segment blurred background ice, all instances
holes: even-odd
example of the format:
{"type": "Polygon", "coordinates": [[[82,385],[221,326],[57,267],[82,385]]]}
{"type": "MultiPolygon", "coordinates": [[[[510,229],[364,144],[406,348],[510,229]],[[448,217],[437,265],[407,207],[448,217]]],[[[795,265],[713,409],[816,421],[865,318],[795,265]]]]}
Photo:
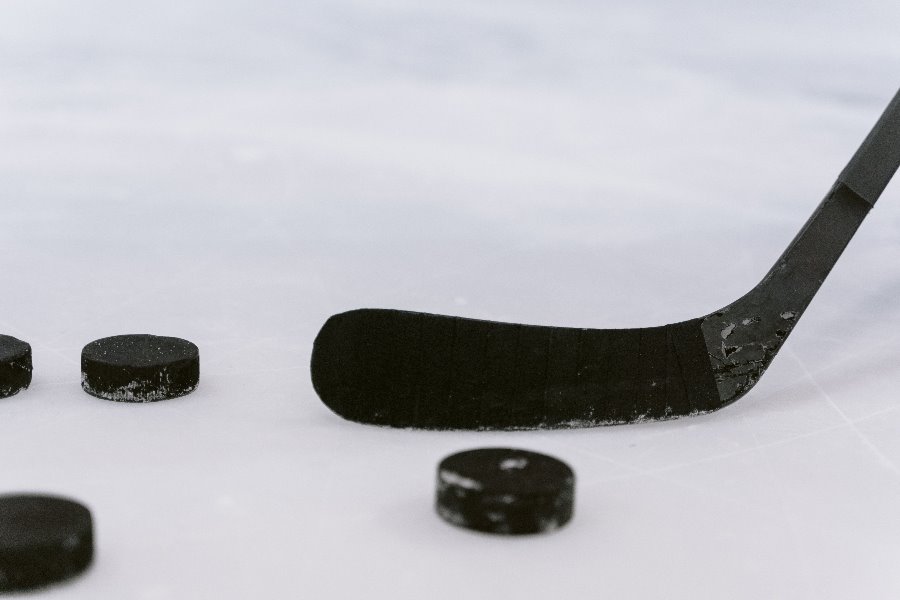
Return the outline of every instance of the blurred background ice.
{"type": "Polygon", "coordinates": [[[730,302],[755,284],[789,242],[900,85],[900,4],[892,0],[616,2],[553,1],[187,1],[170,2],[1,0],[0,25],[0,330],[33,343],[36,369],[32,390],[0,403],[0,491],[35,489],[72,494],[92,505],[98,518],[98,561],[88,577],[46,593],[57,598],[351,597],[896,598],[900,592],[900,441],[896,402],[900,317],[900,184],[889,188],[761,384],[740,403],[719,413],[688,421],[572,432],[501,434],[448,434],[383,430],[343,423],[315,398],[307,368],[312,338],[328,314],[362,306],[393,307],[535,323],[605,327],[649,326],[694,317],[730,302]],[[432,469],[451,450],[491,444],[520,445],[570,460],[579,475],[578,515],[567,530],[542,539],[500,540],[453,531],[431,515],[432,469]],[[198,342],[203,358],[201,389],[189,398],[150,406],[117,406],[85,396],[78,387],[79,349],[91,339],[129,331],[176,335],[198,342]]]}

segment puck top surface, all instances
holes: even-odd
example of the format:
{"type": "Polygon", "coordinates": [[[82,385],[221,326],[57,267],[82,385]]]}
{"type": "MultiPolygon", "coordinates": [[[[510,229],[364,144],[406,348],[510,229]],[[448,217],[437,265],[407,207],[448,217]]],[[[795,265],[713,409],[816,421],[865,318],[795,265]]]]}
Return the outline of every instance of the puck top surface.
{"type": "Polygon", "coordinates": [[[142,334],[128,334],[102,338],[87,344],[82,351],[83,358],[98,363],[121,367],[160,367],[176,362],[196,359],[199,355],[199,350],[195,344],[180,338],[142,334]]]}
{"type": "Polygon", "coordinates": [[[30,352],[30,345],[14,337],[0,334],[0,362],[10,362],[24,356],[30,352]]]}
{"type": "Polygon", "coordinates": [[[553,530],[563,525],[571,519],[574,500],[574,473],[568,465],[553,457],[525,450],[508,448],[483,448],[458,453],[445,458],[438,466],[437,509],[442,518],[455,525],[486,532],[509,534],[536,533],[553,530]]]}
{"type": "Polygon", "coordinates": [[[0,495],[0,590],[28,589],[45,585],[70,577],[84,570],[91,562],[93,555],[93,526],[90,511],[79,502],[61,497],[29,494],[0,495]]]}
{"type": "Polygon", "coordinates": [[[455,478],[465,478],[476,484],[481,491],[498,493],[513,492],[520,496],[541,495],[556,492],[566,481],[575,478],[572,469],[558,459],[542,454],[525,450],[506,448],[485,448],[461,452],[445,458],[441,463],[439,469],[439,478],[446,483],[452,483],[455,478]]]}

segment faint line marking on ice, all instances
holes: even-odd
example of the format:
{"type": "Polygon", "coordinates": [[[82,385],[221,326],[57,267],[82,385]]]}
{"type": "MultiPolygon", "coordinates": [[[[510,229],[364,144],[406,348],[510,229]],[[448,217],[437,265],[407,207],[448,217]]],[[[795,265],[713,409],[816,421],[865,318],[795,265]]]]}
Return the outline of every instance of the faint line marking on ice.
{"type": "MultiPolygon", "coordinates": [[[[783,520],[785,530],[795,555],[795,560],[809,596],[814,596],[815,586],[815,580],[808,553],[804,552],[799,531],[796,521],[788,512],[787,495],[784,489],[777,488],[779,512],[783,520]]],[[[740,419],[742,424],[751,434],[755,447],[747,451],[752,451],[766,446],[758,436],[756,427],[751,426],[745,413],[740,413],[740,419]]]]}
{"type": "Polygon", "coordinates": [[[889,470],[893,472],[896,476],[900,477],[900,468],[871,441],[856,425],[856,423],[847,416],[818,382],[806,366],[800,359],[793,350],[790,350],[797,363],[807,376],[810,381],[822,395],[831,407],[851,430],[856,433],[860,439],[878,461],[889,470]]]}
{"type": "MultiPolygon", "coordinates": [[[[663,473],[687,465],[677,465],[656,469],[647,469],[618,461],[596,453],[597,458],[602,458],[618,466],[634,471],[632,474],[609,478],[581,485],[581,489],[590,489],[598,485],[628,481],[643,477],[650,478],[665,484],[686,490],[705,498],[715,496],[751,511],[759,512],[771,518],[776,518],[779,514],[748,502],[742,497],[729,496],[716,489],[711,489],[689,484],[683,481],[664,477],[663,473]]],[[[685,464],[694,464],[705,461],[701,460],[685,464]]],[[[596,454],[588,450],[582,450],[588,454],[596,454]]]]}
{"type": "Polygon", "coordinates": [[[882,415],[900,410],[900,407],[892,407],[869,414],[854,421],[836,424],[799,434],[783,439],[763,444],[757,446],[714,455],[694,460],[669,465],[653,469],[644,469],[583,448],[578,448],[585,453],[607,461],[635,472],[631,474],[612,477],[585,484],[581,487],[590,487],[611,482],[625,481],[643,476],[651,476],[699,464],[706,463],[785,445],[804,439],[850,427],[855,423],[862,422],[882,415]]]}
{"type": "MultiPolygon", "coordinates": [[[[621,482],[646,477],[696,493],[706,497],[713,495],[749,509],[761,512],[774,518],[783,517],[782,513],[770,510],[747,502],[742,498],[725,495],[714,489],[707,489],[664,477],[663,474],[690,466],[716,461],[788,444],[807,438],[853,426],[853,422],[843,422],[838,424],[825,427],[784,439],[731,452],[724,453],[654,469],[647,469],[619,461],[584,448],[578,448],[587,454],[592,455],[632,471],[632,474],[608,478],[582,485],[582,489],[589,489],[599,485],[621,482]]],[[[871,419],[879,413],[873,413],[859,420],[871,419]]],[[[882,412],[891,412],[897,408],[892,408],[882,412]]]]}
{"type": "MultiPolygon", "coordinates": [[[[580,448],[585,453],[607,461],[615,465],[624,467],[635,472],[629,475],[623,475],[600,480],[587,485],[593,485],[626,480],[646,475],[653,475],[686,467],[741,455],[785,445],[821,434],[852,427],[856,424],[900,410],[900,406],[892,406],[869,414],[854,420],[850,420],[786,438],[748,448],[718,454],[690,461],[668,465],[654,469],[643,469],[611,458],[596,452],[580,448]]],[[[643,456],[646,452],[639,454],[643,456]]]]}
{"type": "MultiPolygon", "coordinates": [[[[579,451],[590,456],[607,461],[613,465],[624,468],[633,472],[631,474],[608,478],[580,485],[582,489],[590,489],[600,485],[611,483],[623,482],[644,477],[656,480],[662,483],[684,489],[704,497],[717,496],[742,507],[765,514],[775,519],[778,514],[747,502],[744,498],[725,495],[717,490],[712,490],[662,476],[665,472],[677,470],[682,467],[709,461],[754,450],[757,448],[719,455],[685,463],[654,469],[649,469],[623,462],[600,453],[580,446],[572,445],[579,451]]],[[[835,427],[844,427],[843,423],[835,427]]]]}

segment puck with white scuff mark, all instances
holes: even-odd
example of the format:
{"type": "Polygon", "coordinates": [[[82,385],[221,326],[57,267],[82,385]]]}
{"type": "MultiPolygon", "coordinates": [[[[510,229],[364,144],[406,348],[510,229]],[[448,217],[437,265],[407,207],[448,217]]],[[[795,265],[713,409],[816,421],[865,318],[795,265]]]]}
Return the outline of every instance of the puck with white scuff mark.
{"type": "Polygon", "coordinates": [[[87,344],[81,353],[82,388],[93,396],[119,402],[151,402],[179,397],[190,393],[197,387],[199,380],[199,350],[195,344],[180,338],[139,334],[130,334],[103,338],[87,344]]]}
{"type": "Polygon", "coordinates": [[[0,335],[0,398],[5,398],[11,396],[28,387],[32,379],[32,352],[29,344],[11,336],[0,335]]]}
{"type": "Polygon", "coordinates": [[[26,494],[18,495],[0,495],[0,592],[33,589],[68,579],[84,571],[91,563],[94,551],[93,540],[93,526],[90,511],[83,505],[73,500],[53,496],[26,494]]]}
{"type": "Polygon", "coordinates": [[[574,502],[574,473],[568,465],[553,457],[520,449],[500,448],[481,448],[450,455],[439,463],[437,478],[437,512],[445,521],[460,527],[496,534],[530,534],[552,531],[566,524],[572,518],[574,502]]]}

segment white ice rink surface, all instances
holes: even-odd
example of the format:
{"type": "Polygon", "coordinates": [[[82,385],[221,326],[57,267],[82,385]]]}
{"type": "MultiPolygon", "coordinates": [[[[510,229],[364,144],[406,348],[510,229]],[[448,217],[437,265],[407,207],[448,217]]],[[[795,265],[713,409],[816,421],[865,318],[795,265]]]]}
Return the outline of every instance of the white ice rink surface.
{"type": "Polygon", "coordinates": [[[96,517],[97,557],[86,576],[40,593],[48,599],[591,599],[897,599],[900,585],[900,180],[889,187],[758,387],[732,407],[695,419],[587,430],[513,433],[448,433],[387,430],[344,422],[317,400],[307,369],[313,337],[330,314],[357,307],[390,307],[532,323],[594,327],[650,326],[695,317],[727,304],[756,284],[802,225],[900,84],[900,4],[896,0],[762,1],[392,0],[225,0],[160,2],[0,0],[0,330],[33,344],[35,369],[32,388],[0,403],[0,492],[41,491],[69,495],[88,503],[96,517]],[[486,445],[509,445],[549,453],[570,462],[578,476],[575,520],[553,535],[506,540],[449,527],[432,512],[435,466],[446,453],[486,445]],[[116,404],[89,397],[79,387],[80,347],[99,336],[142,332],[185,337],[201,347],[201,388],[186,398],[149,405],[116,404]]]}

